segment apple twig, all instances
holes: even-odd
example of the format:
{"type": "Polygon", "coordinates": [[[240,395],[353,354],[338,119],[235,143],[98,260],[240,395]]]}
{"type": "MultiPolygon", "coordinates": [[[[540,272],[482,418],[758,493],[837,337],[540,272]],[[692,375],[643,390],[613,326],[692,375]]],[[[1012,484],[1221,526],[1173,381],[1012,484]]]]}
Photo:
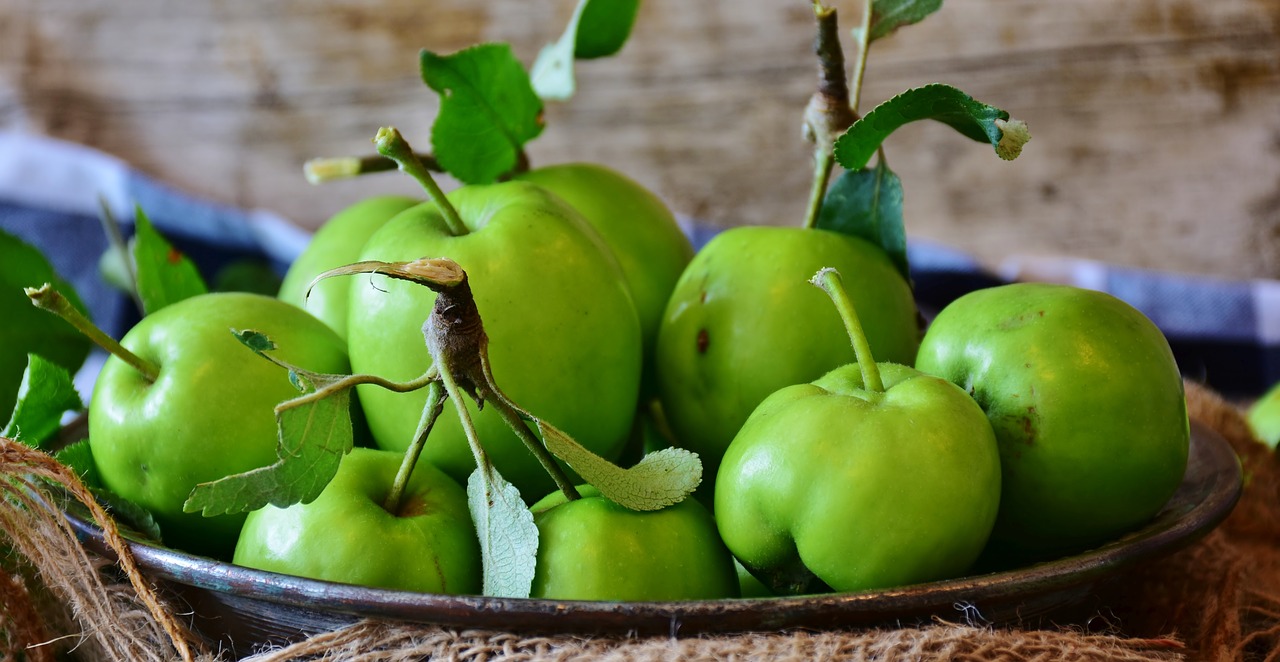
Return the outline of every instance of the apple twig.
{"type": "Polygon", "coordinates": [[[815,143],[814,156],[814,176],[803,227],[810,228],[815,227],[835,162],[834,141],[855,122],[856,116],[850,103],[849,90],[845,77],[845,63],[840,41],[836,10],[822,5],[819,0],[815,0],[813,7],[818,26],[818,34],[815,44],[815,53],[818,57],[819,73],[818,89],[811,97],[804,113],[804,125],[806,137],[815,143]]]}
{"type": "Polygon", "coordinates": [[[38,288],[24,287],[25,292],[36,307],[59,316],[100,347],[135,368],[147,381],[154,382],[159,376],[159,366],[141,357],[126,348],[95,325],[48,282],[38,288]]]}

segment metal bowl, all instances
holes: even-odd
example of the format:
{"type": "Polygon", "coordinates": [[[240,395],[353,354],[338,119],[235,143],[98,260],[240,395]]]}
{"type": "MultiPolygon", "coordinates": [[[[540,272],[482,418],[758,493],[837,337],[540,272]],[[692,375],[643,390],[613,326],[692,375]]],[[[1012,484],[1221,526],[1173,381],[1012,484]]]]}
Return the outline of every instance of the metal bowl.
{"type": "MultiPolygon", "coordinates": [[[[1211,428],[1193,422],[1188,469],[1178,490],[1159,514],[1139,530],[1088,552],[1026,567],[886,590],[793,597],[675,602],[593,602],[435,595],[339,584],[250,569],[140,542],[129,543],[143,573],[190,607],[193,628],[220,648],[242,655],[264,644],[283,645],[368,618],[525,633],[583,633],[677,634],[770,631],[799,627],[815,629],[922,622],[934,617],[998,624],[1020,622],[1083,602],[1104,579],[1131,565],[1169,553],[1202,537],[1227,517],[1241,494],[1241,465],[1229,444],[1211,428]]],[[[110,558],[101,530],[81,514],[67,513],[84,544],[110,558]]]]}

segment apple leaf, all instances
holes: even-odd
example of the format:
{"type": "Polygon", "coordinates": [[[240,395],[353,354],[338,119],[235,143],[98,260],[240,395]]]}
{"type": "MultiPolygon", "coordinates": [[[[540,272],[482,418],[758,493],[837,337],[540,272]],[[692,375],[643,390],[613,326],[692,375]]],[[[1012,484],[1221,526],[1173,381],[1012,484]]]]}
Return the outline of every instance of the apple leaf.
{"type": "Polygon", "coordinates": [[[440,95],[439,111],[432,128],[433,152],[440,166],[451,175],[468,184],[489,183],[515,168],[522,157],[524,144],[541,133],[543,127],[542,102],[534,91],[528,75],[508,44],[489,43],[473,46],[444,57],[423,49],[420,56],[420,68],[423,81],[440,95]]]}
{"type": "Polygon", "coordinates": [[[883,249],[903,277],[909,279],[903,209],[903,190],[899,177],[881,160],[875,168],[844,172],[827,192],[816,223],[816,227],[862,238],[883,249]]]}
{"type": "MultiPolygon", "coordinates": [[[[929,15],[941,8],[942,0],[871,0],[871,19],[869,31],[868,43],[890,35],[901,27],[919,22],[929,15]]],[[[859,36],[860,28],[854,28],[855,39],[859,36]]]]}
{"type": "Polygon", "coordinates": [[[480,464],[468,479],[467,488],[469,506],[482,552],[483,594],[487,596],[526,598],[530,595],[535,571],[538,542],[538,531],[531,512],[515,487],[504,479],[488,461],[480,464]]]}
{"type": "Polygon", "coordinates": [[[564,101],[575,93],[574,59],[593,59],[613,55],[621,49],[630,35],[639,7],[639,0],[580,0],[560,40],[544,46],[531,68],[531,78],[534,89],[542,99],[564,101]]]}
{"type": "Polygon", "coordinates": [[[144,314],[150,314],[178,301],[207,292],[207,287],[193,262],[173,246],[154,227],[142,209],[138,207],[136,211],[135,236],[133,251],[138,291],[144,314]]]}
{"type": "Polygon", "coordinates": [[[329,389],[319,397],[317,392],[342,380],[347,376],[315,373],[292,366],[265,354],[277,347],[268,336],[256,331],[232,331],[242,343],[261,356],[288,369],[290,380],[304,395],[278,404],[275,409],[278,430],[277,447],[278,461],[270,465],[196,486],[183,506],[186,512],[200,511],[205,516],[254,510],[269,504],[282,507],[313,501],[336,474],[341,458],[353,447],[353,432],[350,414],[350,388],[329,389]]]}
{"type": "Polygon", "coordinates": [[[80,411],[84,408],[81,398],[75,387],[70,372],[65,368],[36,354],[29,354],[18,397],[12,416],[0,435],[14,439],[38,449],[49,451],[48,442],[55,438],[62,424],[63,415],[69,411],[80,411]]]}
{"type": "Polygon", "coordinates": [[[835,143],[835,157],[846,170],[862,170],[884,141],[893,131],[910,122],[929,119],[945,123],[973,140],[990,143],[1002,159],[1011,160],[1017,157],[1030,136],[1025,123],[1011,119],[1006,111],[977,101],[960,90],[944,84],[933,84],[908,90],[881,104],[854,123],[835,143]]]}
{"type": "Polygon", "coordinates": [[[635,466],[624,469],[595,454],[568,435],[547,422],[534,418],[547,449],[570,466],[588,483],[600,490],[603,496],[628,509],[640,511],[658,510],[680,502],[697,488],[702,479],[702,464],[697,454],[680,448],[667,448],[646,454],[635,466]]]}
{"type": "Polygon", "coordinates": [[[88,440],[84,439],[68,446],[57,452],[54,456],[56,460],[76,473],[95,497],[113,516],[117,520],[142,536],[157,541],[163,540],[158,524],[150,512],[136,503],[116,494],[104,486],[93,459],[91,447],[88,440]]]}

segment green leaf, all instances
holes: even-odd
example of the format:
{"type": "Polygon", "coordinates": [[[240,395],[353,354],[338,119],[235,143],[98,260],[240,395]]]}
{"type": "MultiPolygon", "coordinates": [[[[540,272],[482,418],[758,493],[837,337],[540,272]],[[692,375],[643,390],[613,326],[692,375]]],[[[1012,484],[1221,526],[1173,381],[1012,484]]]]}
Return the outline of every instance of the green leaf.
{"type": "Polygon", "coordinates": [[[617,53],[628,39],[639,9],[639,0],[580,0],[562,36],[556,41],[545,46],[531,68],[531,76],[533,87],[541,99],[562,101],[570,98],[575,92],[574,60],[602,58],[617,53]]]}
{"type": "Polygon", "coordinates": [[[186,513],[199,511],[206,516],[255,510],[269,504],[281,507],[313,501],[336,474],[342,458],[353,447],[353,430],[350,413],[351,387],[332,388],[320,395],[318,391],[342,381],[346,376],[311,372],[271,357],[266,352],[276,349],[276,344],[267,336],[257,331],[231,329],[232,334],[250,349],[264,358],[288,370],[291,381],[304,394],[276,406],[277,434],[277,461],[273,464],[196,486],[183,506],[186,513]]]}
{"type": "Polygon", "coordinates": [[[142,302],[144,315],[153,313],[171,304],[208,292],[206,285],[194,264],[190,259],[171,245],[153,226],[140,206],[136,211],[136,231],[133,251],[139,295],[142,302]]]}
{"type": "Polygon", "coordinates": [[[62,424],[63,415],[69,411],[81,411],[83,407],[81,398],[75,387],[70,372],[65,368],[36,354],[28,354],[28,363],[19,391],[18,399],[11,418],[0,435],[14,439],[41,450],[49,450],[47,443],[55,438],[62,424]]]}
{"type": "Polygon", "coordinates": [[[270,504],[281,508],[314,500],[336,474],[342,457],[353,447],[353,432],[350,417],[350,389],[342,389],[322,398],[300,398],[284,402],[275,409],[278,426],[277,463],[196,486],[183,507],[186,512],[200,511],[206,516],[255,510],[270,504]]]}
{"type": "Polygon", "coordinates": [[[483,594],[487,596],[526,598],[530,595],[535,571],[538,542],[538,531],[532,514],[516,488],[504,479],[486,459],[470,476],[467,484],[468,502],[482,552],[483,582],[483,594]]]}
{"type": "Polygon", "coordinates": [[[64,367],[74,373],[83,363],[92,345],[87,338],[61,317],[36,307],[23,289],[29,287],[38,288],[49,282],[82,314],[86,309],[72,286],[58,276],[53,266],[40,249],[0,228],[0,417],[0,427],[8,422],[8,416],[13,412],[24,373],[28,367],[28,354],[35,353],[64,367]]]}
{"type": "Polygon", "coordinates": [[[55,454],[55,459],[75,472],[89,489],[99,503],[109,511],[117,521],[143,537],[155,541],[162,541],[162,535],[158,524],[147,509],[113,492],[104,486],[93,459],[90,441],[83,439],[62,449],[55,454]]]}
{"type": "Polygon", "coordinates": [[[884,250],[903,277],[909,279],[903,209],[903,192],[900,178],[881,160],[875,168],[844,172],[827,192],[815,227],[862,238],[884,250]]]}
{"type": "Polygon", "coordinates": [[[1022,147],[1030,138],[1026,125],[1018,121],[1010,121],[1008,113],[998,108],[981,103],[956,88],[942,84],[933,84],[909,90],[881,104],[852,125],[835,143],[835,157],[846,170],[860,170],[864,167],[886,138],[896,129],[910,122],[920,120],[935,120],[950,126],[973,140],[990,143],[1002,159],[1011,160],[1019,155],[1022,147]]]}
{"type": "Polygon", "coordinates": [[[73,470],[90,489],[102,489],[103,485],[94,462],[90,445],[86,438],[70,445],[55,453],[54,457],[57,461],[73,470]]]}
{"type": "Polygon", "coordinates": [[[528,75],[507,44],[480,44],[444,57],[425,50],[419,55],[422,80],[440,95],[440,109],[432,128],[433,151],[440,166],[459,180],[469,184],[490,183],[515,168],[521,157],[524,144],[541,133],[543,127],[542,102],[534,91],[528,75]]]}
{"type": "Polygon", "coordinates": [[[701,481],[703,465],[696,454],[681,448],[667,448],[646,454],[638,464],[626,469],[617,466],[588,450],[565,433],[548,423],[534,418],[548,451],[570,466],[588,483],[600,490],[603,496],[628,509],[640,511],[658,510],[680,502],[695,490],[701,481]]]}
{"type": "MultiPolygon", "coordinates": [[[[869,42],[885,37],[892,33],[901,27],[919,22],[929,15],[937,11],[941,6],[943,0],[872,0],[872,12],[869,33],[869,42]]],[[[859,32],[855,29],[855,38],[859,32]]]]}

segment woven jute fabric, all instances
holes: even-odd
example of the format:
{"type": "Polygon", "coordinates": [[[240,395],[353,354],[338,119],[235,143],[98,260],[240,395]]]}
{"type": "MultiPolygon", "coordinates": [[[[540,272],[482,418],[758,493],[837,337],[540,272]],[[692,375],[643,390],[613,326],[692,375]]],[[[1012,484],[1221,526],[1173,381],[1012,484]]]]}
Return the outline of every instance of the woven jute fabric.
{"type": "MultiPolygon", "coordinates": [[[[255,651],[247,658],[259,662],[327,661],[490,660],[639,661],[656,660],[997,660],[1014,662],[1061,660],[1280,660],[1280,464],[1275,453],[1252,438],[1238,407],[1190,381],[1186,388],[1191,416],[1217,430],[1237,451],[1246,479],[1241,500],[1226,521],[1206,537],[1175,553],[1130,569],[1103,583],[1081,611],[1020,626],[998,627],[937,621],[923,626],[822,631],[803,630],[723,636],[532,636],[507,632],[460,630],[397,622],[365,621],[284,647],[255,651]]],[[[185,615],[137,569],[109,519],[78,479],[45,455],[0,438],[0,662],[56,660],[68,654],[85,660],[224,660],[185,627],[185,615]],[[109,545],[124,552],[111,564],[86,551],[51,502],[64,493],[83,503],[107,531],[109,545]]]]}

